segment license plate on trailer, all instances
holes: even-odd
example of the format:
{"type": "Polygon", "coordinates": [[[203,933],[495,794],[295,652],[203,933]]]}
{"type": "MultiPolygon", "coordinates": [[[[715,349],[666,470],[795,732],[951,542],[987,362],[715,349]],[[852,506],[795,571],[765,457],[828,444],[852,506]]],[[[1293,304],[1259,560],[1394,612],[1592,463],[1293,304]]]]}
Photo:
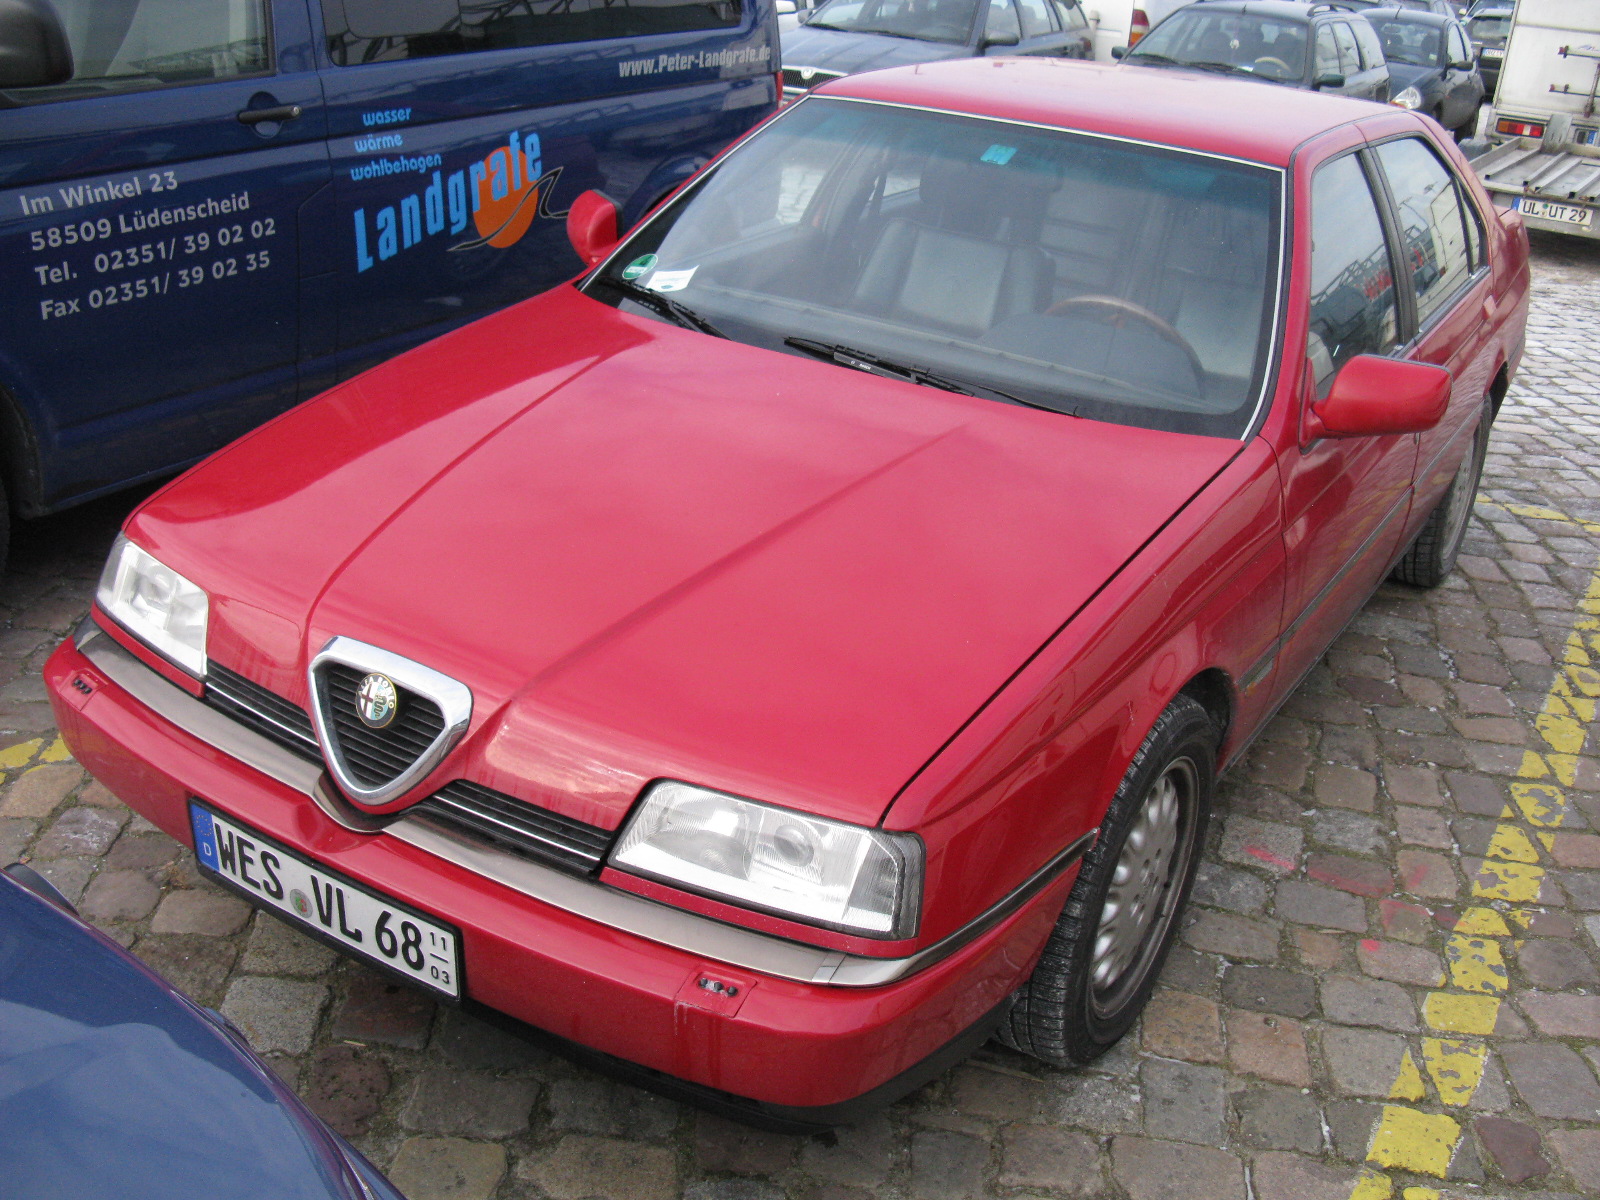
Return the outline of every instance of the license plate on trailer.
{"type": "Polygon", "coordinates": [[[1562,204],[1539,200],[1527,197],[1518,197],[1518,211],[1527,216],[1538,217],[1584,227],[1591,226],[1593,219],[1593,209],[1583,206],[1562,204]]]}
{"type": "Polygon", "coordinates": [[[459,942],[457,931],[377,892],[355,884],[193,800],[190,807],[197,857],[205,868],[251,896],[257,904],[288,916],[291,922],[309,928],[357,956],[389,968],[453,999],[460,997],[459,942]]]}

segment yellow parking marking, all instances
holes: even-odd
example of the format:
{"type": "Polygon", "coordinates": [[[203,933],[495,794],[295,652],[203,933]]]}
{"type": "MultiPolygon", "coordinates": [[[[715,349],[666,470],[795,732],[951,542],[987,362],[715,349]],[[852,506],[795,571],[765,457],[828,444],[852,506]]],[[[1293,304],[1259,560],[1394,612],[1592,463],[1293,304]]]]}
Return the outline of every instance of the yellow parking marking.
{"type": "MultiPolygon", "coordinates": [[[[1550,785],[1517,781],[1510,785],[1511,794],[1522,816],[1530,825],[1540,828],[1558,828],[1566,818],[1567,806],[1565,794],[1558,788],[1550,785]]],[[[1514,817],[1516,813],[1506,812],[1503,816],[1514,817]]]]}
{"type": "Polygon", "coordinates": [[[1539,856],[1526,831],[1517,826],[1502,823],[1496,829],[1491,839],[1486,853],[1489,858],[1525,863],[1539,863],[1539,856]]]}
{"type": "Polygon", "coordinates": [[[1409,1050],[1404,1051],[1397,1077],[1388,1094],[1388,1098],[1417,1101],[1426,1098],[1426,1088],[1419,1070],[1409,1050]]]}
{"type": "Polygon", "coordinates": [[[35,753],[43,743],[42,739],[37,738],[23,742],[0,751],[0,769],[11,769],[22,766],[31,761],[35,753]]]}
{"type": "Polygon", "coordinates": [[[1437,1189],[1421,1186],[1410,1186],[1403,1191],[1403,1200],[1440,1200],[1441,1192],[1437,1189]]]}
{"type": "Polygon", "coordinates": [[[1443,992],[1432,992],[1426,998],[1424,1004],[1424,1018],[1430,1028],[1443,1032],[1487,1036],[1493,1032],[1497,1022],[1501,1001],[1497,996],[1466,995],[1443,992]]]}
{"type": "Polygon", "coordinates": [[[1538,901],[1545,875],[1544,867],[1533,864],[1485,860],[1479,873],[1470,883],[1474,897],[1482,899],[1498,899],[1513,903],[1532,903],[1538,901]]]}
{"type": "Polygon", "coordinates": [[[1350,1200],[1388,1200],[1393,1194],[1393,1185],[1388,1176],[1372,1172],[1366,1172],[1356,1181],[1350,1196],[1350,1200]]]}
{"type": "MultiPolygon", "coordinates": [[[[1504,918],[1492,908],[1476,906],[1464,911],[1454,927],[1455,932],[1465,935],[1489,937],[1503,937],[1510,936],[1510,931],[1504,918]]],[[[1531,910],[1517,909],[1511,911],[1512,915],[1523,914],[1531,921],[1532,917],[1531,910]]]]}
{"type": "MultiPolygon", "coordinates": [[[[1456,988],[1463,991],[1487,994],[1498,994],[1505,991],[1508,978],[1501,945],[1491,938],[1474,936],[1456,931],[1447,938],[1445,952],[1450,971],[1450,982],[1456,988]]],[[[1502,923],[1502,934],[1508,933],[1502,923]]]]}
{"type": "Polygon", "coordinates": [[[40,757],[40,761],[47,763],[56,763],[71,760],[71,754],[62,738],[57,737],[51,745],[44,750],[40,757]]]}
{"type": "Polygon", "coordinates": [[[1429,1114],[1396,1105],[1389,1105],[1384,1108],[1367,1160],[1380,1166],[1444,1178],[1462,1129],[1453,1118],[1442,1114],[1429,1114]]]}
{"type": "Polygon", "coordinates": [[[1482,1079],[1488,1054],[1488,1047],[1459,1040],[1428,1037],[1422,1041],[1423,1058],[1441,1100],[1446,1106],[1465,1107],[1482,1079]]]}

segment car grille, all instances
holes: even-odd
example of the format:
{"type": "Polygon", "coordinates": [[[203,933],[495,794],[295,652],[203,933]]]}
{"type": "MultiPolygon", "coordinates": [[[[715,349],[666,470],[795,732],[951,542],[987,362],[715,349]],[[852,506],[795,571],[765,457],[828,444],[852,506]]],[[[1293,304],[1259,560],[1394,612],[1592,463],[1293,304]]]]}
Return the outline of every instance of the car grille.
{"type": "Polygon", "coordinates": [[[612,839],[611,832],[543,809],[466,780],[455,780],[407,811],[407,815],[425,816],[453,830],[488,840],[515,854],[576,873],[590,874],[599,868],[612,839]]]}
{"type": "Polygon", "coordinates": [[[257,684],[213,662],[208,662],[204,698],[206,703],[308,761],[321,763],[322,755],[309,715],[302,709],[257,684]]]}
{"type": "Polygon", "coordinates": [[[810,68],[784,68],[782,72],[783,87],[785,92],[803,92],[824,82],[843,77],[843,73],[810,68]]]}
{"type": "MultiPolygon", "coordinates": [[[[593,874],[599,867],[614,835],[610,831],[536,807],[530,803],[465,780],[455,780],[399,815],[422,815],[456,833],[493,844],[513,854],[578,874],[593,874]]],[[[310,716],[294,704],[238,674],[213,662],[208,664],[204,702],[312,763],[323,761],[310,716]]],[[[363,674],[334,664],[328,670],[329,698],[352,715],[342,720],[336,709],[334,718],[347,763],[356,764],[346,727],[354,724],[363,761],[377,761],[397,774],[410,760],[395,767],[395,753],[387,748],[363,750],[376,733],[388,733],[405,723],[408,710],[425,705],[433,709],[432,737],[442,728],[442,720],[432,703],[409,694],[396,721],[385,731],[371,731],[354,717],[353,696],[363,674]]],[[[406,726],[407,748],[427,734],[428,725],[415,723],[406,726]]]]}
{"type": "Polygon", "coordinates": [[[328,663],[317,672],[323,689],[324,719],[352,778],[364,787],[376,787],[394,780],[420,758],[444,730],[443,713],[432,700],[397,686],[399,705],[397,714],[388,726],[377,730],[368,726],[357,717],[356,696],[366,672],[338,663],[328,663]]]}

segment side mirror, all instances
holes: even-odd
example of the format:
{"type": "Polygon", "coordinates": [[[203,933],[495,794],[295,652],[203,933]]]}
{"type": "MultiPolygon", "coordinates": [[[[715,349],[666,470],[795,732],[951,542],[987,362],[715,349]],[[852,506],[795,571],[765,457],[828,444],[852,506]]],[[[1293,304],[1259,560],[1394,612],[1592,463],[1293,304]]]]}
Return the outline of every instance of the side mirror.
{"type": "Polygon", "coordinates": [[[1019,34],[1007,31],[991,34],[986,34],[983,40],[983,47],[986,51],[992,47],[1010,47],[1019,45],[1020,39],[1019,34]]]}
{"type": "Polygon", "coordinates": [[[1313,90],[1321,90],[1325,88],[1343,88],[1346,83],[1346,78],[1343,74],[1335,73],[1326,73],[1316,78],[1312,86],[1313,90]]]}
{"type": "Polygon", "coordinates": [[[1310,438],[1374,436],[1422,432],[1434,427],[1443,417],[1451,395],[1452,375],[1442,367],[1369,355],[1357,355],[1346,362],[1335,377],[1328,395],[1309,407],[1306,432],[1310,438]]]}
{"type": "Polygon", "coordinates": [[[1111,54],[1114,60],[1122,60],[1129,52],[1129,47],[1125,45],[1118,45],[1111,48],[1111,54]]]}
{"type": "Polygon", "coordinates": [[[591,189],[580,194],[573,202],[566,219],[567,235],[572,246],[586,267],[595,265],[608,254],[620,239],[618,228],[619,214],[617,204],[601,193],[591,189]]]}
{"type": "Polygon", "coordinates": [[[1470,71],[1475,68],[1475,63],[1471,61],[1458,61],[1448,64],[1452,70],[1470,71]]]}
{"type": "Polygon", "coordinates": [[[0,89],[51,85],[71,80],[74,69],[72,52],[60,20],[47,0],[0,0],[0,89]]]}

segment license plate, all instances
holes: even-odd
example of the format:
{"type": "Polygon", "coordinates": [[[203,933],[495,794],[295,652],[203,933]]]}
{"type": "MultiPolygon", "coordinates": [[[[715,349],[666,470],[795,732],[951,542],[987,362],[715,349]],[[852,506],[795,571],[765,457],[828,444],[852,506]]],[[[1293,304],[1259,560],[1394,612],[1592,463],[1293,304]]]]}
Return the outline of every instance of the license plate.
{"type": "Polygon", "coordinates": [[[450,998],[459,998],[459,941],[455,930],[375,891],[356,884],[194,801],[190,805],[197,859],[207,870],[247,895],[251,900],[334,942],[356,956],[375,962],[450,998]]]}
{"type": "Polygon", "coordinates": [[[1593,209],[1582,206],[1561,204],[1524,197],[1518,197],[1518,210],[1526,216],[1539,217],[1589,228],[1593,219],[1593,209]]]}

